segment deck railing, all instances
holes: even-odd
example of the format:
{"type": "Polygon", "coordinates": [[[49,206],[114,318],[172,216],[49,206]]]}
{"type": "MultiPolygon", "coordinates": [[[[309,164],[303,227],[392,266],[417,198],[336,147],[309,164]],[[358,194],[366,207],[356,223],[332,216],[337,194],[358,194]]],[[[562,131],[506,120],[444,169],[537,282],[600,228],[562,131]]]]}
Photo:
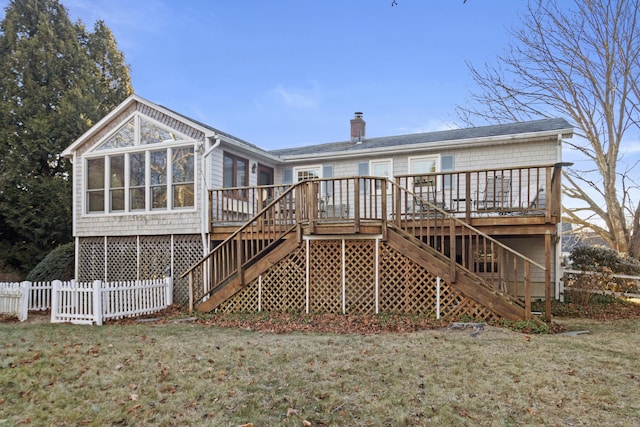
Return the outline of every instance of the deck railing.
{"type": "Polygon", "coordinates": [[[354,232],[359,232],[362,224],[368,221],[381,223],[383,231],[390,225],[406,231],[450,259],[450,280],[455,281],[460,268],[473,273],[494,289],[522,300],[528,317],[531,311],[531,284],[533,280],[550,285],[550,275],[545,267],[471,226],[465,218],[487,214],[510,215],[543,215],[550,218],[560,206],[546,201],[559,196],[556,176],[560,168],[553,166],[536,167],[398,176],[394,181],[372,176],[316,179],[299,183],[293,186],[273,186],[249,188],[236,188],[211,191],[213,222],[232,223],[242,214],[245,222],[229,237],[188,271],[190,291],[190,307],[212,293],[226,281],[236,274],[242,279],[242,271],[266,250],[296,227],[305,225],[312,234],[316,226],[336,222],[352,223],[354,232]],[[242,212],[234,212],[227,197],[243,196],[242,212]],[[523,189],[516,195],[508,196],[515,188],[523,189]],[[552,198],[541,197],[542,192],[552,198]],[[494,195],[490,201],[486,195],[494,195]]]}
{"type": "MultiPolygon", "coordinates": [[[[560,180],[561,164],[512,168],[490,169],[403,175],[393,177],[398,186],[412,191],[423,199],[457,217],[464,218],[469,222],[472,217],[505,216],[533,216],[544,217],[547,222],[560,217],[560,180]]],[[[291,185],[274,185],[255,187],[240,187],[209,190],[211,227],[243,223],[254,217],[260,210],[288,189],[291,185]]],[[[344,178],[327,178],[318,180],[318,211],[328,219],[346,218],[348,213],[355,212],[356,194],[363,207],[367,205],[365,216],[378,216],[382,207],[379,199],[374,201],[373,196],[381,196],[379,184],[375,182],[376,177],[359,177],[358,181],[346,183],[344,178]],[[354,189],[357,184],[359,188],[357,194],[354,189]]],[[[391,199],[387,198],[386,211],[392,212],[391,199]]]]}

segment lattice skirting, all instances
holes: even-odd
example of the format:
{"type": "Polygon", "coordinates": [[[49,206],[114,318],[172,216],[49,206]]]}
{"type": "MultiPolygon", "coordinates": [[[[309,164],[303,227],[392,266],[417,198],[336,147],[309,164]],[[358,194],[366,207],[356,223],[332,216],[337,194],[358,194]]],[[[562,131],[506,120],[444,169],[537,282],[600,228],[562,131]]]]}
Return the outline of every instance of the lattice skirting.
{"type": "Polygon", "coordinates": [[[78,281],[105,280],[135,280],[154,279],[164,277],[173,273],[174,281],[174,303],[188,305],[188,280],[178,278],[192,265],[200,259],[203,253],[201,235],[163,235],[161,236],[127,236],[78,238],[78,281]]]}
{"type": "Polygon", "coordinates": [[[265,273],[217,308],[221,312],[291,311],[339,314],[343,313],[362,314],[387,313],[417,314],[435,317],[439,311],[441,317],[453,319],[472,319],[478,321],[497,320],[499,316],[455,289],[443,280],[439,280],[439,292],[437,277],[424,268],[394,250],[384,242],[377,240],[312,240],[302,245],[285,259],[274,265],[265,273]],[[309,269],[307,276],[307,257],[309,269]]]}

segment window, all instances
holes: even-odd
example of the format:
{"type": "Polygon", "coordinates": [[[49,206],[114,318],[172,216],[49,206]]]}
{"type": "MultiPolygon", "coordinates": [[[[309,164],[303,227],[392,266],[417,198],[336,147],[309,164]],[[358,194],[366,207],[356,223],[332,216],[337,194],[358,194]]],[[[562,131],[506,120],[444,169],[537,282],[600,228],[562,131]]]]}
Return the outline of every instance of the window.
{"type": "Polygon", "coordinates": [[[194,205],[194,175],[193,152],[193,148],[181,148],[172,150],[172,172],[173,194],[173,207],[176,208],[190,207],[194,205]]]}
{"type": "Polygon", "coordinates": [[[248,160],[225,152],[223,162],[224,166],[223,175],[223,187],[226,188],[248,186],[248,160]]]}
{"type": "MultiPolygon", "coordinates": [[[[223,164],[223,187],[227,188],[244,187],[248,186],[248,171],[249,164],[248,160],[228,153],[224,153],[223,164]]],[[[236,190],[236,191],[226,193],[228,197],[234,197],[240,199],[245,199],[248,193],[244,190],[236,190]]]]}
{"type": "Polygon", "coordinates": [[[409,159],[410,165],[410,174],[426,174],[433,173],[437,172],[438,166],[438,156],[430,156],[428,157],[417,157],[409,159]]]}
{"type": "Polygon", "coordinates": [[[124,154],[119,156],[113,156],[109,157],[110,163],[110,185],[109,189],[110,199],[110,212],[125,211],[125,201],[124,203],[125,195],[125,158],[124,154]]]}
{"type": "MultiPolygon", "coordinates": [[[[393,179],[392,170],[392,159],[382,159],[380,160],[374,160],[370,162],[370,167],[372,175],[377,177],[381,177],[389,179],[393,179]]],[[[376,180],[376,192],[380,194],[382,184],[381,180],[376,180]]],[[[387,185],[387,192],[391,191],[391,186],[387,185]]]]}
{"type": "Polygon", "coordinates": [[[146,194],[145,193],[146,189],[145,182],[146,170],[145,163],[146,165],[145,153],[135,153],[129,155],[129,198],[130,208],[132,211],[145,209],[146,194]]]}
{"type": "Polygon", "coordinates": [[[301,182],[307,180],[317,179],[321,177],[321,166],[314,166],[312,167],[298,168],[294,168],[294,174],[296,182],[301,182]]]}
{"type": "Polygon", "coordinates": [[[150,167],[151,173],[150,177],[151,199],[151,209],[167,209],[167,154],[166,149],[162,151],[152,151],[150,158],[150,167]]]}
{"type": "Polygon", "coordinates": [[[91,213],[108,213],[144,212],[155,210],[167,210],[189,208],[195,207],[195,179],[194,142],[183,136],[150,119],[136,115],[97,145],[86,161],[86,212],[91,213]]]}
{"type": "Polygon", "coordinates": [[[88,178],[87,187],[87,203],[89,212],[104,212],[105,178],[104,158],[100,158],[96,159],[90,159],[87,163],[88,178]]]}

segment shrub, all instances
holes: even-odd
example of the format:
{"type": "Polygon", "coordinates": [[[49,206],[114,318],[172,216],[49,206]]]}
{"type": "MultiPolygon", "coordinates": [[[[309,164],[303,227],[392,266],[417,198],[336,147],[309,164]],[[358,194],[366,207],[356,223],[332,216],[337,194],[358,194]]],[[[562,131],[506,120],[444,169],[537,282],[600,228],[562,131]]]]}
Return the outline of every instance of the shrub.
{"type": "Polygon", "coordinates": [[[45,258],[32,269],[27,276],[26,280],[34,282],[41,281],[45,281],[60,280],[64,281],[73,279],[75,270],[75,244],[72,242],[58,247],[45,256],[45,258]]]}
{"type": "Polygon", "coordinates": [[[579,270],[595,272],[598,274],[587,274],[581,275],[571,274],[566,278],[573,302],[587,304],[591,301],[592,291],[636,292],[634,281],[618,278],[614,278],[612,274],[640,275],[640,262],[632,258],[623,256],[611,249],[594,246],[578,246],[573,249],[569,257],[572,262],[572,267],[579,270]]]}

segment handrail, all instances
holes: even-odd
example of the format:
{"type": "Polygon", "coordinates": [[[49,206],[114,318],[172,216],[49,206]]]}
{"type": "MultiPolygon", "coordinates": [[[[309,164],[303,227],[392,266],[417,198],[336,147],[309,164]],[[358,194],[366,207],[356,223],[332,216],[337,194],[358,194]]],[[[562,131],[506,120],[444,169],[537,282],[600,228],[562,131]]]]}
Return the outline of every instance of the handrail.
{"type": "MultiPolygon", "coordinates": [[[[396,178],[396,182],[390,181],[393,188],[395,206],[393,210],[396,214],[393,222],[395,226],[418,237],[422,241],[449,258],[451,282],[455,282],[458,268],[462,267],[480,277],[487,285],[518,298],[519,284],[522,280],[524,295],[525,321],[531,318],[531,267],[535,267],[542,275],[546,277],[546,267],[509,247],[453,215],[432,201],[426,199],[421,195],[398,184],[401,178],[396,178]],[[405,207],[403,216],[398,214],[401,206],[405,207]]],[[[548,318],[551,313],[546,313],[548,318]]]]}
{"type": "Polygon", "coordinates": [[[193,310],[194,304],[204,298],[231,277],[237,274],[241,281],[244,268],[296,227],[303,219],[302,215],[306,215],[306,210],[296,209],[294,191],[301,194],[304,187],[299,186],[289,188],[263,208],[250,220],[240,227],[208,254],[188,269],[181,277],[189,276],[189,309],[193,310]],[[262,238],[258,241],[250,239],[260,231],[262,238]]]}

